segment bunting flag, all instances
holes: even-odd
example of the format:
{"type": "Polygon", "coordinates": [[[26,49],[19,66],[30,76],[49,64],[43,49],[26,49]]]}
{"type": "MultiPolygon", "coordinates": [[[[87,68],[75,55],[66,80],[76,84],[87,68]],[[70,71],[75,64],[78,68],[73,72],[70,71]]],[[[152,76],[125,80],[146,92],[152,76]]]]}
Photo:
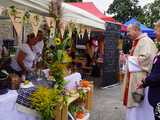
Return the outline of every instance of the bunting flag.
{"type": "Polygon", "coordinates": [[[12,10],[10,7],[8,10],[8,13],[10,17],[16,31],[19,39],[21,36],[23,24],[23,17],[25,13],[25,11],[19,10],[17,8],[15,13],[14,11],[14,15],[12,10]]]}
{"type": "Polygon", "coordinates": [[[75,27],[77,31],[78,35],[80,32],[80,26],[82,25],[76,24],[75,27]]]}
{"type": "Polygon", "coordinates": [[[55,27],[52,27],[51,25],[50,30],[50,38],[54,38],[55,34],[55,27]]]}
{"type": "Polygon", "coordinates": [[[70,23],[66,26],[69,32],[69,37],[73,36],[72,35],[72,30],[73,30],[70,24],[70,23]]]}
{"type": "Polygon", "coordinates": [[[85,27],[83,25],[80,29],[80,33],[82,36],[83,38],[85,31],[85,27]]]}
{"type": "Polygon", "coordinates": [[[55,23],[56,24],[54,19],[51,17],[45,17],[47,24],[49,28],[51,27],[55,27],[55,23]]]}
{"type": "Polygon", "coordinates": [[[72,32],[73,29],[70,27],[68,27],[69,33],[69,37],[73,36],[72,35],[73,30],[72,32]]]}
{"type": "Polygon", "coordinates": [[[67,22],[63,21],[61,21],[60,26],[61,35],[64,36],[64,33],[67,26],[67,22]]]}
{"type": "Polygon", "coordinates": [[[0,6],[0,14],[1,16],[4,10],[5,12],[5,8],[2,6],[0,6]]]}
{"type": "Polygon", "coordinates": [[[50,38],[54,38],[55,34],[55,30],[56,22],[54,19],[55,18],[49,17],[45,17],[45,19],[50,30],[50,38]]]}
{"type": "Polygon", "coordinates": [[[86,28],[88,33],[90,33],[92,28],[90,27],[88,27],[86,28]]]}
{"type": "Polygon", "coordinates": [[[32,13],[31,14],[30,19],[30,23],[31,23],[34,34],[37,35],[38,31],[39,28],[42,22],[42,18],[43,20],[42,16],[32,13]]]}
{"type": "Polygon", "coordinates": [[[71,22],[67,24],[67,25],[69,32],[69,37],[73,36],[72,35],[72,33],[75,27],[75,23],[74,25],[73,21],[69,21],[71,22]]]}
{"type": "Polygon", "coordinates": [[[87,27],[88,36],[90,39],[90,36],[92,28],[91,27],[87,27]]]}

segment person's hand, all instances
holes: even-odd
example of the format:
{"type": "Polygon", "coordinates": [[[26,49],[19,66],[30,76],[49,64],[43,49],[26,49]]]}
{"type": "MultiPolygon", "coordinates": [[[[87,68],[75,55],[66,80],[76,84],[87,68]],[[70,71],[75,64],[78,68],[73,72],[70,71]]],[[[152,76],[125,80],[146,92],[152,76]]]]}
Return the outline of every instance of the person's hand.
{"type": "Polygon", "coordinates": [[[144,88],[143,87],[143,80],[139,80],[138,82],[137,80],[136,89],[144,88]]]}
{"type": "Polygon", "coordinates": [[[127,59],[127,55],[125,55],[121,50],[120,54],[120,58],[119,61],[121,64],[125,64],[127,59]]]}

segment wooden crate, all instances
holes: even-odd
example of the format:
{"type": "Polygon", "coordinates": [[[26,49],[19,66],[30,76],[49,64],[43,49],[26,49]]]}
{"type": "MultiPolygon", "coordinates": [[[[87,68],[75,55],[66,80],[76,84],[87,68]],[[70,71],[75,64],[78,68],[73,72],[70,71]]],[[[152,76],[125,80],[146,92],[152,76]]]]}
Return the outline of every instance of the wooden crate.
{"type": "MultiPolygon", "coordinates": [[[[68,108],[71,103],[79,99],[79,94],[77,93],[72,96],[68,98],[68,104],[64,105],[62,109],[62,118],[61,116],[62,119],[60,120],[68,120],[68,108]]],[[[93,85],[90,86],[91,90],[87,92],[87,97],[85,101],[85,105],[87,110],[90,112],[92,110],[93,102],[93,85]]]]}
{"type": "Polygon", "coordinates": [[[86,109],[90,112],[92,110],[93,106],[93,84],[90,86],[91,90],[87,92],[87,97],[85,101],[86,107],[86,109]]]}

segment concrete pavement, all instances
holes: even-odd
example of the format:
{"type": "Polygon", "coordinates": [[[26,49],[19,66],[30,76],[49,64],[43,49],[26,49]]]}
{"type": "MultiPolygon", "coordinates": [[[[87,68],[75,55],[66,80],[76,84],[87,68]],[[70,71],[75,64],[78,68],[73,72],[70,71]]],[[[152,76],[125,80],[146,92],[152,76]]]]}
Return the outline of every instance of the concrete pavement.
{"type": "Polygon", "coordinates": [[[125,113],[125,109],[122,105],[121,98],[121,94],[120,85],[116,86],[110,88],[106,88],[104,89],[96,88],[94,90],[94,94],[93,109],[91,115],[90,120],[124,120],[125,113]]]}

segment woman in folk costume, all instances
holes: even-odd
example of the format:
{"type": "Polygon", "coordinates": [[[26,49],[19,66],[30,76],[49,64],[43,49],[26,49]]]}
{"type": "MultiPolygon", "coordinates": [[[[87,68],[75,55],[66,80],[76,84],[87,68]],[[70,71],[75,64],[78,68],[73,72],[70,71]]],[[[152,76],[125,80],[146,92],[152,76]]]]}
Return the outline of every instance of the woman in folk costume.
{"type": "Polygon", "coordinates": [[[147,75],[150,71],[152,66],[152,62],[154,57],[155,56],[157,51],[156,47],[154,43],[147,35],[147,34],[141,32],[139,23],[134,23],[130,25],[128,27],[128,34],[130,38],[131,38],[133,42],[131,52],[130,50],[130,55],[126,57],[127,58],[123,60],[128,64],[126,64],[125,75],[123,83],[123,104],[127,107],[126,120],[153,120],[152,107],[148,104],[147,106],[146,95],[142,101],[144,93],[144,89],[139,89],[138,91],[136,86],[138,81],[146,77],[147,75]],[[138,69],[133,67],[134,68],[129,68],[129,61],[134,63],[138,69]],[[138,95],[138,99],[137,101],[137,97],[138,95]]]}
{"type": "Polygon", "coordinates": [[[160,40],[160,20],[155,24],[156,38],[156,43],[158,50],[157,54],[154,59],[152,69],[150,74],[143,80],[141,81],[140,79],[140,84],[138,83],[137,87],[140,88],[142,88],[149,87],[148,94],[148,99],[150,104],[153,108],[154,112],[155,120],[160,120],[160,42],[159,44],[160,40]]]}

